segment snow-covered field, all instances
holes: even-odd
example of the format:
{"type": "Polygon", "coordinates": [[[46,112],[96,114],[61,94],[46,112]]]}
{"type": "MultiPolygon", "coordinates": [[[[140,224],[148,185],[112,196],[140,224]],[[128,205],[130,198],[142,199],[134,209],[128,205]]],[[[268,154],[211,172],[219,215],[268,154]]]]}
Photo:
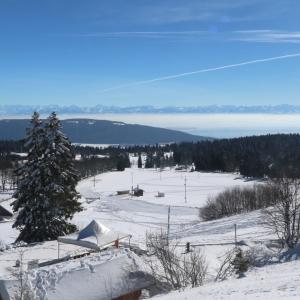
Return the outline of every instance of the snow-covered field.
{"type": "Polygon", "coordinates": [[[88,195],[89,197],[92,192],[101,194],[100,200],[85,205],[86,210],[75,217],[75,221],[79,227],[85,226],[88,219],[95,218],[99,219],[103,224],[116,230],[132,233],[134,242],[143,243],[145,239],[145,235],[146,231],[166,229],[167,223],[168,206],[171,205],[171,235],[181,238],[194,230],[192,228],[200,224],[199,215],[199,208],[206,204],[207,196],[216,194],[223,190],[227,187],[239,185],[250,185],[254,182],[244,180],[233,174],[206,173],[175,171],[174,169],[161,172],[151,169],[143,169],[134,168],[127,169],[123,172],[111,172],[100,175],[93,179],[82,180],[77,188],[83,196],[88,195]],[[145,191],[143,197],[131,197],[130,195],[116,196],[116,191],[131,190],[132,184],[139,187],[145,191]],[[156,197],[159,191],[165,193],[165,197],[156,197]],[[186,202],[185,199],[185,177],[186,179],[186,202]]]}
{"type": "MultiPolygon", "coordinates": [[[[121,172],[111,172],[102,174],[95,177],[83,180],[78,184],[78,190],[81,194],[84,210],[75,216],[73,221],[80,229],[86,226],[91,220],[96,219],[108,227],[114,230],[132,234],[132,242],[144,246],[146,232],[158,230],[166,230],[167,226],[168,205],[171,209],[170,227],[171,237],[194,243],[232,241],[233,237],[233,223],[222,227],[223,237],[220,241],[220,229],[215,230],[206,223],[201,223],[198,215],[200,207],[204,205],[208,196],[216,194],[227,187],[238,185],[250,185],[254,182],[244,180],[233,174],[187,172],[171,170],[160,172],[154,169],[145,169],[131,168],[121,172]],[[116,192],[120,190],[130,190],[132,185],[137,185],[145,191],[144,196],[140,197],[132,197],[128,195],[117,196],[116,192]],[[91,197],[93,194],[101,198],[87,204],[85,197],[91,197]],[[159,198],[154,196],[159,192],[165,192],[165,197],[159,198]],[[186,203],[185,200],[185,177],[186,179],[186,203]]],[[[0,223],[1,240],[8,244],[14,242],[18,234],[16,229],[11,228],[12,222],[0,223]]],[[[46,255],[53,259],[58,257],[55,242],[50,245],[46,255]]],[[[1,204],[8,209],[11,201],[11,194],[3,194],[0,199],[4,200],[1,204]]],[[[69,253],[71,247],[63,246],[61,251],[69,253]]],[[[46,259],[45,254],[35,254],[42,260],[46,259]]],[[[43,253],[36,246],[36,253],[43,253]]],[[[219,227],[217,221],[215,226],[219,227]]],[[[46,247],[41,246],[42,250],[46,247]]]]}
{"type": "MultiPolygon", "coordinates": [[[[204,250],[208,264],[208,279],[212,279],[215,275],[226,252],[233,248],[234,236],[234,224],[237,224],[237,237],[248,245],[258,245],[276,237],[262,225],[263,219],[259,211],[202,223],[199,217],[199,208],[205,205],[208,196],[216,194],[228,187],[253,185],[254,181],[247,181],[235,174],[186,172],[169,169],[162,172],[154,169],[139,169],[134,167],[123,172],[109,172],[81,181],[78,186],[78,190],[82,195],[83,211],[75,216],[73,221],[80,229],[86,226],[91,220],[96,219],[109,228],[114,230],[132,234],[132,242],[144,248],[146,232],[167,230],[168,207],[171,206],[170,231],[170,236],[184,247],[186,242],[190,242],[192,246],[199,247],[204,250]],[[132,197],[128,195],[117,196],[117,191],[130,190],[132,186],[138,186],[144,190],[144,195],[140,197],[132,197]],[[93,201],[85,200],[93,196],[101,198],[93,201]],[[165,193],[165,197],[155,197],[158,192],[165,193]],[[185,199],[185,177],[186,179],[186,202],[185,199]]],[[[193,299],[285,299],[300,298],[299,272],[300,262],[296,261],[279,264],[275,264],[261,268],[255,268],[248,272],[246,277],[241,279],[232,279],[219,283],[210,282],[202,287],[182,292],[177,292],[157,298],[162,300],[193,299]]],[[[44,260],[57,258],[57,242],[51,242],[33,247],[25,253],[25,260],[36,259],[44,260]]],[[[17,252],[13,249],[0,253],[0,279],[6,276],[18,256],[17,252]]],[[[12,222],[2,222],[0,226],[0,240],[8,244],[14,241],[18,233],[15,229],[11,228],[12,222]]],[[[74,246],[62,244],[60,252],[64,255],[68,254],[75,250],[74,246]]],[[[9,194],[0,196],[0,200],[7,208],[11,201],[9,194]]]]}

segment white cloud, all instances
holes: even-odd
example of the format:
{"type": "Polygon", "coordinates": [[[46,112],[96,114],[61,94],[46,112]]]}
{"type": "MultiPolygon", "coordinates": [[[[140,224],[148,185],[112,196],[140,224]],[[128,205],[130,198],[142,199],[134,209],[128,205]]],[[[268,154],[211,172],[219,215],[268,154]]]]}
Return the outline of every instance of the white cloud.
{"type": "Polygon", "coordinates": [[[231,39],[234,40],[249,42],[273,43],[300,43],[300,31],[290,31],[270,30],[249,30],[245,31],[234,31],[231,39]]]}
{"type": "Polygon", "coordinates": [[[73,35],[78,37],[111,38],[138,38],[161,39],[166,39],[171,38],[179,40],[188,39],[191,41],[205,41],[209,40],[224,41],[239,41],[243,42],[266,43],[300,43],[300,31],[295,31],[273,30],[266,29],[262,30],[251,30],[229,31],[222,31],[198,30],[176,31],[127,31],[105,32],[99,32],[83,34],[73,35]]]}
{"type": "Polygon", "coordinates": [[[260,1],[256,0],[243,0],[233,1],[215,0],[181,1],[176,1],[166,1],[158,5],[154,5],[145,7],[141,7],[137,16],[139,21],[162,24],[165,23],[174,23],[194,21],[206,21],[213,20],[223,22],[233,22],[251,19],[254,17],[247,14],[247,11],[241,12],[240,10],[254,5],[260,1]]]}

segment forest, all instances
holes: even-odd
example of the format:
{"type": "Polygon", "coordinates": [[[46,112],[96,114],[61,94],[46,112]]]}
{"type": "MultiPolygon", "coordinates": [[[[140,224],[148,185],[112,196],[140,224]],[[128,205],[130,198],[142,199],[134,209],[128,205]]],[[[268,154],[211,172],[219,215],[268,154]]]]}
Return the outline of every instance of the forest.
{"type": "MultiPolygon", "coordinates": [[[[74,157],[79,154],[80,158],[75,161],[75,167],[79,172],[81,178],[92,176],[111,170],[117,170],[121,171],[130,166],[129,153],[141,157],[141,153],[146,157],[143,164],[139,158],[139,167],[152,168],[162,168],[175,165],[184,166],[193,165],[192,170],[198,171],[221,172],[238,172],[245,177],[260,178],[266,177],[271,178],[300,178],[300,134],[275,134],[273,135],[268,135],[244,137],[229,139],[217,139],[212,141],[190,142],[176,144],[152,145],[113,146],[106,148],[76,145],[72,146],[74,157]]],[[[0,171],[2,179],[2,190],[9,181],[11,186],[14,183],[12,170],[19,161],[24,160],[24,157],[15,154],[24,152],[23,141],[0,141],[0,171]]]]}
{"type": "Polygon", "coordinates": [[[211,141],[204,141],[197,143],[190,143],[174,144],[170,145],[170,149],[173,153],[174,164],[189,164],[194,163],[196,171],[210,171],[233,172],[237,172],[246,177],[263,177],[278,178],[283,177],[296,178],[300,177],[300,134],[276,134],[274,135],[269,135],[245,137],[230,139],[223,139],[211,141]]]}

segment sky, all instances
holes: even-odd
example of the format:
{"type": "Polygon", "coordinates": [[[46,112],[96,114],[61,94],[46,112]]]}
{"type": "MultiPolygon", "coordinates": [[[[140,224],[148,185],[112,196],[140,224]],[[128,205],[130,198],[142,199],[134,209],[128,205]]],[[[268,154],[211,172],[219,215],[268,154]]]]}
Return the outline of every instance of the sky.
{"type": "Polygon", "coordinates": [[[115,0],[0,0],[0,104],[7,105],[14,104],[50,104],[92,106],[97,104],[123,106],[147,105],[162,106],[198,106],[214,104],[255,105],[299,104],[300,70],[300,12],[300,1],[294,0],[115,0]],[[253,60],[260,60],[255,63],[238,65],[253,60]],[[276,57],[281,59],[263,60],[276,57]]]}

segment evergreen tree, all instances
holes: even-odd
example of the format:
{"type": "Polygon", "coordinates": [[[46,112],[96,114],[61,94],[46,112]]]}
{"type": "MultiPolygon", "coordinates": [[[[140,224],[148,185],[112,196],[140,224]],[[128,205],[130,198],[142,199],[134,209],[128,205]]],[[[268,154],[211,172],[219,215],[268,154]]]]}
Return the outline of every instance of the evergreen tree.
{"type": "Polygon", "coordinates": [[[34,113],[31,122],[31,127],[27,132],[25,147],[28,149],[28,156],[27,160],[17,171],[20,182],[17,190],[14,196],[16,199],[13,203],[13,210],[19,213],[13,226],[21,231],[17,241],[21,240],[27,242],[35,242],[56,239],[58,236],[70,233],[77,228],[67,221],[73,217],[74,213],[82,210],[78,201],[79,196],[75,188],[78,181],[78,177],[73,167],[73,156],[71,150],[71,144],[60,130],[60,123],[55,114],[51,114],[44,129],[38,113],[34,113]]]}
{"type": "Polygon", "coordinates": [[[116,164],[117,171],[124,171],[126,167],[127,168],[131,168],[129,167],[131,166],[129,157],[128,153],[123,153],[119,155],[117,159],[117,166],[116,164]]]}
{"type": "Polygon", "coordinates": [[[76,190],[76,186],[79,180],[79,175],[74,166],[74,156],[71,144],[67,137],[61,132],[61,124],[54,111],[49,117],[45,125],[46,137],[46,147],[45,158],[43,162],[43,167],[47,175],[44,189],[45,193],[51,201],[52,205],[51,235],[55,238],[60,235],[68,234],[76,229],[76,226],[70,224],[67,220],[71,219],[75,213],[81,211],[81,206],[78,200],[80,197],[76,190]]]}
{"type": "Polygon", "coordinates": [[[140,152],[138,155],[138,168],[142,168],[142,160],[140,152]]]}
{"type": "Polygon", "coordinates": [[[146,158],[145,167],[146,168],[153,168],[154,166],[153,155],[152,153],[148,153],[146,158]]]}
{"type": "Polygon", "coordinates": [[[16,200],[12,204],[14,212],[18,212],[18,215],[13,226],[21,231],[17,239],[17,241],[23,240],[29,242],[35,240],[40,234],[41,223],[46,220],[47,209],[43,206],[49,204],[44,201],[43,185],[44,181],[44,173],[41,167],[41,162],[45,148],[44,142],[45,140],[45,133],[38,113],[35,112],[32,117],[31,122],[31,127],[27,129],[27,133],[24,146],[28,153],[26,162],[16,170],[16,174],[19,179],[18,187],[13,196],[16,200]]]}

